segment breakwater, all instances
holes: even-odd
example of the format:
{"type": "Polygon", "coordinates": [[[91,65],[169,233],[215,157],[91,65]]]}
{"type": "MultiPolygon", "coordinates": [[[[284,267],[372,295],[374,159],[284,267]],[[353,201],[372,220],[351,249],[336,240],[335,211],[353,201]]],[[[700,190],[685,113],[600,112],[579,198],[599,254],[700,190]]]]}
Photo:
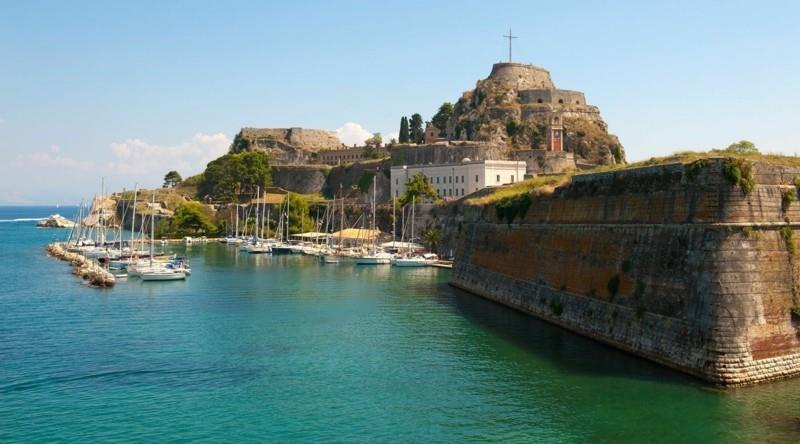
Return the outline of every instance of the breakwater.
{"type": "Polygon", "coordinates": [[[116,279],[113,274],[104,269],[89,259],[77,253],[70,252],[60,243],[50,243],[47,248],[48,254],[56,258],[70,263],[73,267],[72,273],[77,276],[87,281],[94,287],[111,287],[115,285],[116,279]]]}
{"type": "Polygon", "coordinates": [[[577,176],[568,185],[547,196],[533,198],[523,217],[512,222],[500,220],[493,206],[466,213],[480,216],[459,221],[456,235],[457,257],[450,284],[533,315],[573,331],[722,386],[739,386],[800,375],[800,325],[798,291],[800,272],[794,231],[800,228],[800,206],[796,201],[798,168],[714,158],[687,165],[676,164],[577,176]]]}

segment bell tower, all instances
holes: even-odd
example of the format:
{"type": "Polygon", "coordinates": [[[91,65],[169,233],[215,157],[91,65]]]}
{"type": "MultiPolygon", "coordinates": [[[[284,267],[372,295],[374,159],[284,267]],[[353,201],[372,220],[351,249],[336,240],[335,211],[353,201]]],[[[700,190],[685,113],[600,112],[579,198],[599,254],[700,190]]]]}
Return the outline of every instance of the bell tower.
{"type": "Polygon", "coordinates": [[[547,151],[558,152],[563,152],[563,142],[564,132],[561,117],[557,115],[553,115],[550,119],[547,128],[547,151]]]}

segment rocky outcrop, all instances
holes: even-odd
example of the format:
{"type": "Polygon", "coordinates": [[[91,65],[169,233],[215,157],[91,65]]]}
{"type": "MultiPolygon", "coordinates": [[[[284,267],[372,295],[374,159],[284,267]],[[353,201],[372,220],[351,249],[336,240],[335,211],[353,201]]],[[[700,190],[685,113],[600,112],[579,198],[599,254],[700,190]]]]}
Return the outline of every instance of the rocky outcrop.
{"type": "Polygon", "coordinates": [[[231,152],[238,152],[250,149],[258,149],[270,153],[272,164],[295,164],[310,163],[314,161],[317,153],[322,150],[333,150],[343,148],[336,132],[316,129],[292,128],[242,128],[235,137],[230,149],[231,152]]]}
{"type": "Polygon", "coordinates": [[[452,116],[448,122],[447,133],[450,140],[484,141],[504,145],[516,150],[527,149],[545,149],[548,124],[556,115],[563,124],[566,134],[565,150],[574,154],[576,162],[597,165],[624,162],[624,151],[618,139],[609,133],[597,107],[587,104],[583,92],[557,89],[548,71],[535,66],[516,63],[499,63],[494,65],[489,78],[478,81],[475,89],[464,93],[455,105],[452,116]]]}
{"type": "Polygon", "coordinates": [[[37,226],[47,228],[71,228],[75,226],[74,222],[58,214],[53,214],[47,218],[42,220],[37,221],[37,226]]]}
{"type": "Polygon", "coordinates": [[[450,239],[456,239],[457,253],[451,283],[455,286],[538,317],[578,333],[720,385],[739,386],[800,375],[800,264],[794,231],[800,228],[800,206],[796,201],[795,178],[800,176],[800,168],[719,159],[576,176],[571,183],[548,196],[533,197],[511,220],[494,206],[474,207],[466,211],[440,210],[454,216],[443,227],[450,239]],[[751,180],[758,184],[750,192],[746,185],[751,180]]]}

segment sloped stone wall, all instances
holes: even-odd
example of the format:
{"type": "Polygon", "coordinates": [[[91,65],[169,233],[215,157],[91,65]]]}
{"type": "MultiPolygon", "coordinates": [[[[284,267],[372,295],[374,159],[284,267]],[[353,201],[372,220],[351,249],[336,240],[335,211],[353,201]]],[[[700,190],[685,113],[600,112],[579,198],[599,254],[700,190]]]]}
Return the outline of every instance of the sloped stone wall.
{"type": "Polygon", "coordinates": [[[721,385],[736,386],[800,375],[800,322],[790,309],[798,304],[797,290],[800,268],[788,234],[800,229],[798,203],[786,207],[781,198],[800,170],[756,163],[752,172],[758,184],[749,195],[732,185],[721,173],[725,160],[716,160],[687,174],[687,167],[679,165],[579,176],[569,186],[550,197],[535,199],[521,224],[497,221],[491,207],[471,214],[476,218],[459,221],[456,258],[451,284],[562,326],[576,332],[721,385]]]}

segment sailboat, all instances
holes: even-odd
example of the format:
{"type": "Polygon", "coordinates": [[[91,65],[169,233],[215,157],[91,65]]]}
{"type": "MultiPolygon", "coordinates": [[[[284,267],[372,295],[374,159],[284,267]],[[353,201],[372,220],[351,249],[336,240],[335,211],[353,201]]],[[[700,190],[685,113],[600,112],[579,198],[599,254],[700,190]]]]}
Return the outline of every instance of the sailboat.
{"type": "Polygon", "coordinates": [[[153,213],[151,217],[150,253],[150,265],[145,269],[139,269],[140,276],[143,281],[163,281],[182,280],[186,279],[186,272],[179,268],[174,267],[170,264],[160,265],[154,265],[153,259],[154,253],[155,200],[155,193],[153,193],[152,200],[152,207],[153,213]]]}
{"type": "MultiPolygon", "coordinates": [[[[409,251],[402,257],[396,258],[392,264],[399,267],[425,267],[433,263],[436,260],[430,255],[419,255],[410,251],[411,247],[409,246],[409,251]]],[[[414,240],[414,230],[415,208],[415,197],[412,197],[411,220],[411,227],[409,245],[412,245],[414,240]]]]}
{"type": "Polygon", "coordinates": [[[370,236],[372,244],[367,253],[356,258],[356,265],[379,265],[390,264],[394,256],[376,247],[376,240],[377,236],[375,236],[376,228],[376,176],[373,175],[372,217],[371,230],[370,236]]]}

